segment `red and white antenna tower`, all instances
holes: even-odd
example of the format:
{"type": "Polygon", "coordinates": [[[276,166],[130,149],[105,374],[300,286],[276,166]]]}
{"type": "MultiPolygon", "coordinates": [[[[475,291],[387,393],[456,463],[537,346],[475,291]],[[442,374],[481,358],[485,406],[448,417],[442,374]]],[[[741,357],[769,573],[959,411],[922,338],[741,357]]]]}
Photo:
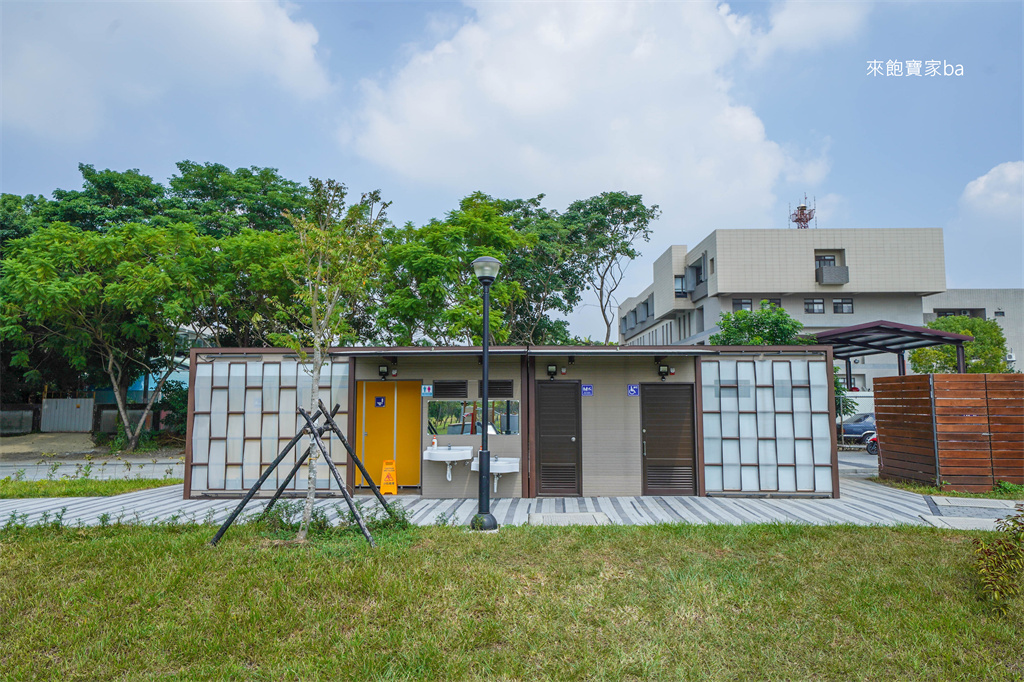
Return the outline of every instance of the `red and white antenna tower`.
{"type": "Polygon", "coordinates": [[[806,193],[804,203],[800,204],[795,212],[791,212],[789,218],[791,222],[796,223],[798,229],[808,229],[808,225],[815,216],[816,208],[808,208],[807,203],[806,193]]]}

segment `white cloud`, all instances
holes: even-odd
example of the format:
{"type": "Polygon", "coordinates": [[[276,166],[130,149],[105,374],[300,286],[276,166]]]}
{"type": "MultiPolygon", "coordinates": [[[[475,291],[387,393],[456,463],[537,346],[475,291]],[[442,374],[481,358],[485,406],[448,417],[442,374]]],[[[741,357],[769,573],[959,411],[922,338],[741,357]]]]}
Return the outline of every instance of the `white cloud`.
{"type": "Polygon", "coordinates": [[[947,269],[947,284],[950,288],[973,287],[985,288],[1020,287],[1024,284],[1024,160],[999,164],[983,175],[967,183],[960,198],[958,214],[945,229],[945,242],[947,269]]]}
{"type": "Polygon", "coordinates": [[[776,199],[772,189],[782,180],[814,185],[823,181],[830,168],[826,142],[817,157],[788,151],[769,138],[756,112],[733,98],[728,73],[737,61],[797,47],[788,41],[810,23],[820,22],[823,38],[798,43],[811,48],[856,32],[867,10],[833,5],[782,4],[773,12],[770,29],[758,32],[747,18],[713,3],[476,3],[476,15],[447,39],[416,53],[387,81],[364,81],[364,107],[338,134],[365,158],[414,181],[465,193],[477,189],[504,196],[524,196],[545,192],[555,207],[610,189],[638,193],[664,209],[651,243],[643,247],[646,259],[632,266],[624,295],[650,275],[649,262],[672,243],[694,243],[713,228],[770,226],[776,199]]]}
{"type": "Polygon", "coordinates": [[[822,2],[818,0],[776,3],[769,14],[770,29],[766,31],[751,30],[749,35],[755,60],[762,61],[777,52],[811,51],[835,43],[849,40],[857,35],[864,27],[872,8],[870,2],[822,2]]]}
{"type": "Polygon", "coordinates": [[[1024,161],[1000,163],[984,175],[973,180],[967,184],[961,196],[961,204],[970,211],[997,219],[1016,220],[1019,227],[1024,224],[1024,161]]]}
{"type": "Polygon", "coordinates": [[[266,81],[289,96],[304,99],[319,97],[330,89],[329,77],[317,57],[318,32],[311,24],[293,19],[291,6],[274,2],[157,2],[125,3],[83,2],[8,5],[4,10],[3,123],[8,130],[26,131],[54,141],[75,141],[95,136],[112,108],[128,108],[168,97],[188,97],[196,100],[197,115],[201,115],[202,96],[235,89],[240,85],[266,81]]]}

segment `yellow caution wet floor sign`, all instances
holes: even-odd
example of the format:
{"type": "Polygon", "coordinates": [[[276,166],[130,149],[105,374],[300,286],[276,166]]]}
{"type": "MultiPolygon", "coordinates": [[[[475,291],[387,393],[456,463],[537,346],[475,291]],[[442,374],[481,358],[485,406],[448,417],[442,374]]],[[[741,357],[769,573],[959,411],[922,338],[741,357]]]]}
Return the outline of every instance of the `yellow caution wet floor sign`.
{"type": "Polygon", "coordinates": [[[381,494],[392,494],[397,495],[397,482],[395,466],[395,460],[385,460],[383,463],[380,490],[381,494]]]}

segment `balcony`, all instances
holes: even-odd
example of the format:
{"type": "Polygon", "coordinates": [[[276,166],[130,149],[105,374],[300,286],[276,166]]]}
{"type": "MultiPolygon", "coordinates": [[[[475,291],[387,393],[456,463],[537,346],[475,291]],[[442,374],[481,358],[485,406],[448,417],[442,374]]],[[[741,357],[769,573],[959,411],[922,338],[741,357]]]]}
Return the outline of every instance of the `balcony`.
{"type": "Polygon", "coordinates": [[[849,283],[849,270],[848,266],[821,266],[816,268],[815,273],[815,279],[818,284],[827,285],[841,285],[849,283]]]}

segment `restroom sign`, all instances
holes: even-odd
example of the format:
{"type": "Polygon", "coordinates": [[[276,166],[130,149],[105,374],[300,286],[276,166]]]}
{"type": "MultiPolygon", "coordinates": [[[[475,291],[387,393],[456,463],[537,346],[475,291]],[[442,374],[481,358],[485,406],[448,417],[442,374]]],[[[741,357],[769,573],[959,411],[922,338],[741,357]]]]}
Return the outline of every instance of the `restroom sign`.
{"type": "Polygon", "coordinates": [[[433,385],[421,385],[421,397],[432,397],[433,393],[433,385]]]}
{"type": "Polygon", "coordinates": [[[638,397],[640,393],[640,389],[638,384],[632,384],[627,386],[627,396],[632,397],[638,397]]]}
{"type": "Polygon", "coordinates": [[[585,397],[592,397],[594,394],[593,385],[582,384],[581,389],[581,395],[585,397]]]}
{"type": "Polygon", "coordinates": [[[384,396],[375,396],[375,407],[385,407],[386,402],[384,396]]]}

